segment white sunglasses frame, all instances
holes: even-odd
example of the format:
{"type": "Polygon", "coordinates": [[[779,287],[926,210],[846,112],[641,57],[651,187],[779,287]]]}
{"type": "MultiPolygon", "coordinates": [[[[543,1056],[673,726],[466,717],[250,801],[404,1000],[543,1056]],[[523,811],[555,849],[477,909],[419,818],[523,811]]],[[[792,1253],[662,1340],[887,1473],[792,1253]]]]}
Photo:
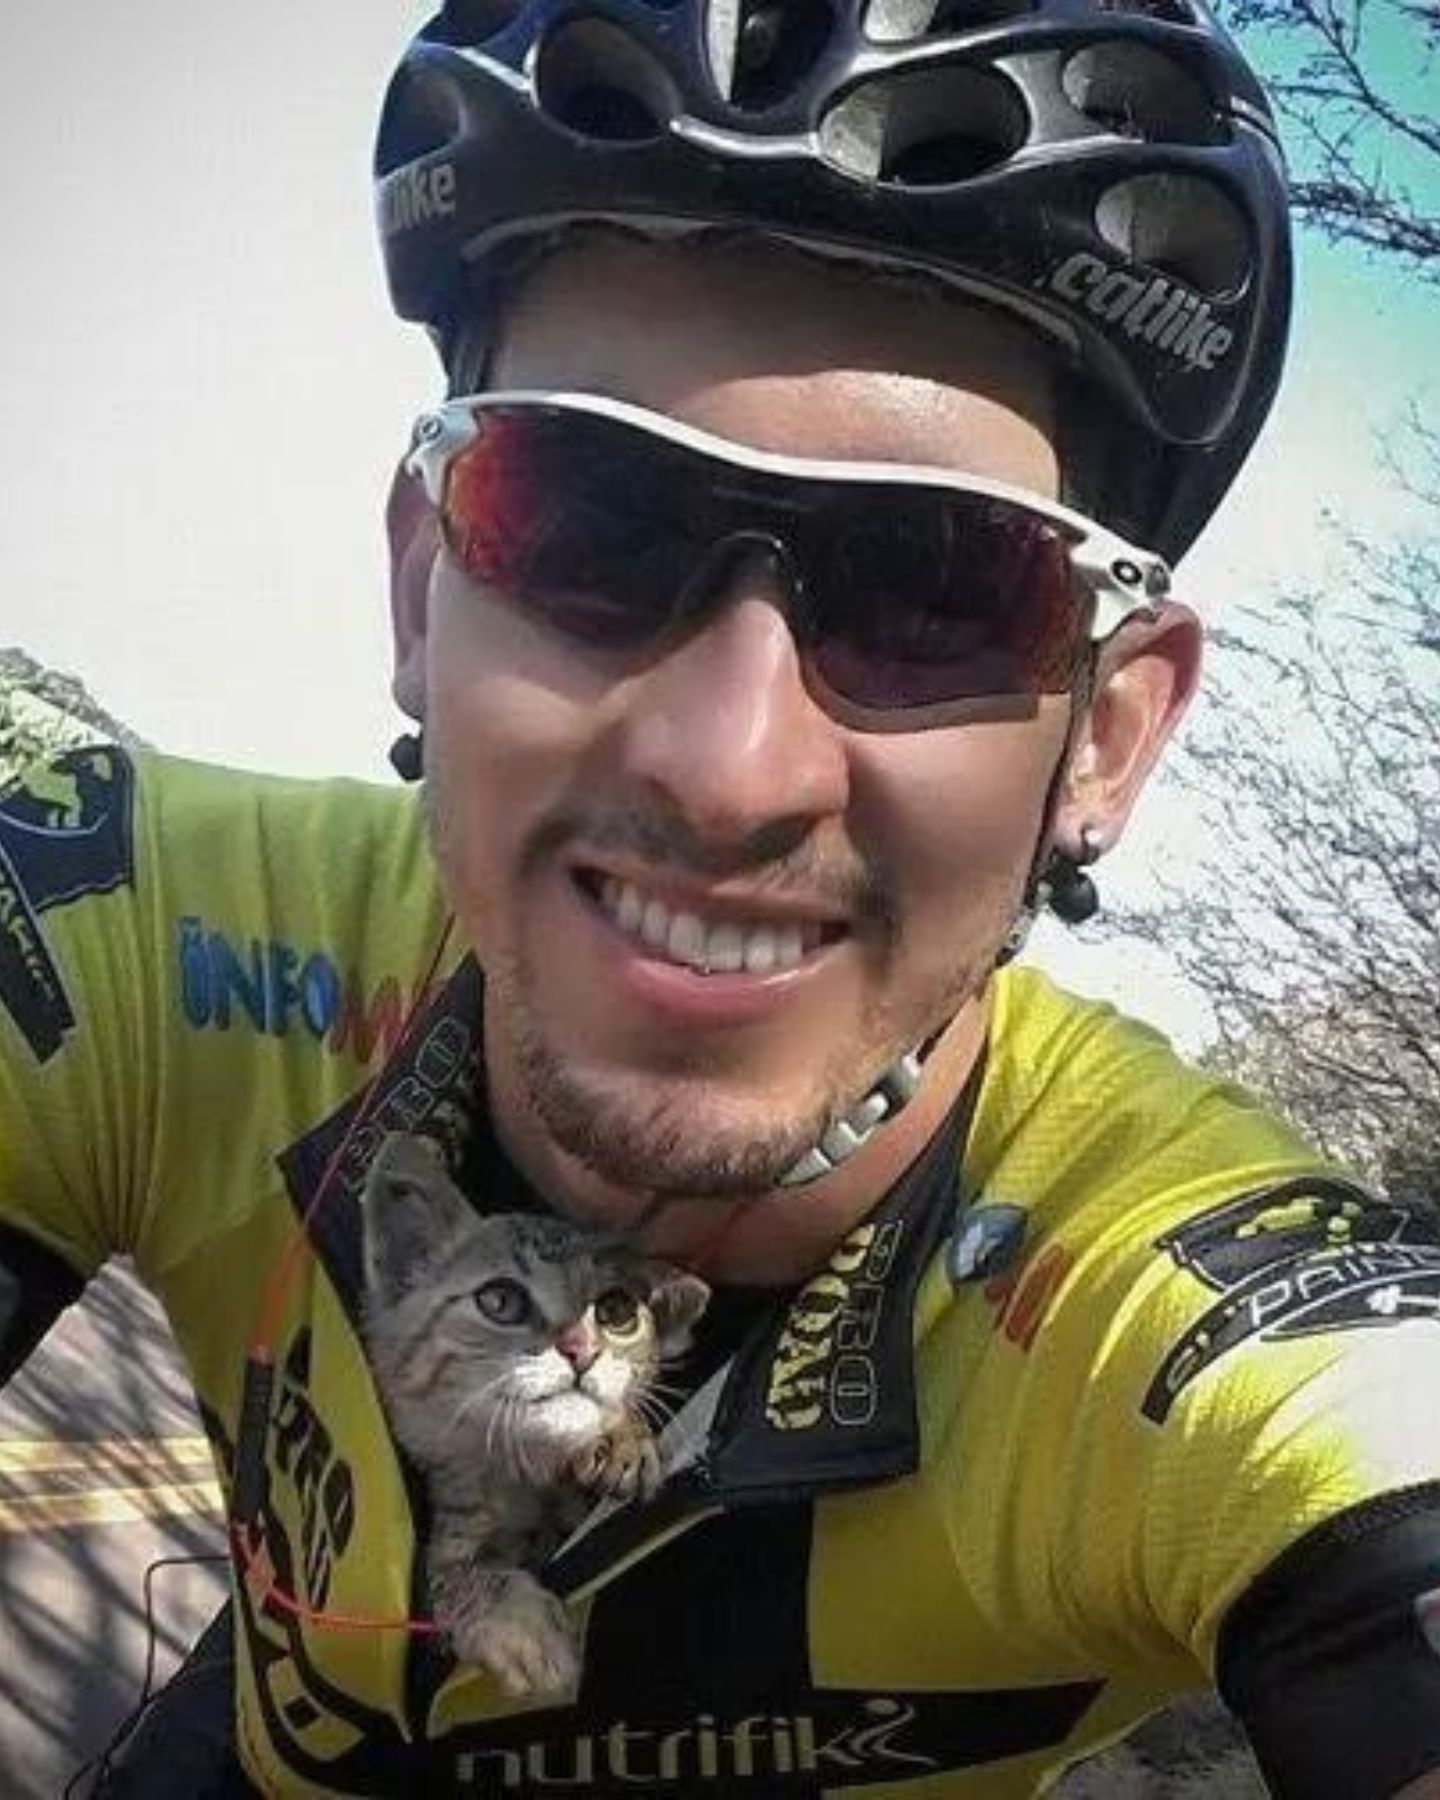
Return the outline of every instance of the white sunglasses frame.
{"type": "Polygon", "coordinates": [[[1011,485],[936,466],[802,458],[751,448],[626,401],[599,394],[561,390],[516,389],[453,397],[421,415],[415,426],[405,471],[421,480],[431,505],[441,509],[447,470],[454,457],[480,434],[475,414],[504,408],[541,409],[582,414],[617,422],[741,470],[800,481],[913,487],[1000,500],[1029,513],[1057,528],[1067,540],[1072,569],[1095,601],[1089,635],[1092,643],[1101,643],[1137,614],[1154,618],[1172,592],[1172,572],[1163,557],[1136,547],[1079,511],[1011,485]]]}

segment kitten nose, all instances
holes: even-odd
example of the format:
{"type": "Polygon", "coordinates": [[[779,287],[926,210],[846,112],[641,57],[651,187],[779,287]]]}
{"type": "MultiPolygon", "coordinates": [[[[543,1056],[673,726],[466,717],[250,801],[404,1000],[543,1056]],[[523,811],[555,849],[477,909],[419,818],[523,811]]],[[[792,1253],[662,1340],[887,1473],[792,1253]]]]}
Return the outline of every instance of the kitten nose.
{"type": "Polygon", "coordinates": [[[561,1329],[554,1340],[555,1346],[579,1373],[583,1374],[597,1358],[599,1346],[594,1334],[589,1330],[583,1321],[577,1321],[561,1329]]]}

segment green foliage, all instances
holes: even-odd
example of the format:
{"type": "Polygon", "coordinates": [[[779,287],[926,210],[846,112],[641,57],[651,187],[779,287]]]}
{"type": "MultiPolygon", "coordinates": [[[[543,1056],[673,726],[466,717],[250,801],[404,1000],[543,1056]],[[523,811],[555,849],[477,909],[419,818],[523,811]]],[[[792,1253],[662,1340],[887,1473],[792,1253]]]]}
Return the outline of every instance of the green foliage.
{"type": "Polygon", "coordinates": [[[66,747],[104,739],[134,748],[143,746],[143,740],[93,700],[79,679],[47,669],[19,648],[0,649],[0,785],[24,767],[55,754],[66,747]]]}

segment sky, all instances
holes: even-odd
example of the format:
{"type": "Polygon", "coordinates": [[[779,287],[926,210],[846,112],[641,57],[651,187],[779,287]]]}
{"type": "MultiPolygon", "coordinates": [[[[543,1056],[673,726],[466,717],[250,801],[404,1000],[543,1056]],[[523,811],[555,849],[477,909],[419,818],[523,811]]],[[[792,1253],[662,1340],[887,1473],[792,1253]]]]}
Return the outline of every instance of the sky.
{"type": "MultiPolygon", "coordinates": [[[[0,290],[0,639],[81,677],[106,707],[166,750],[241,766],[390,778],[384,752],[402,723],[389,701],[380,501],[413,416],[439,393],[438,370],[421,334],[390,317],[370,220],[369,147],[386,74],[405,38],[430,9],[386,0],[250,0],[242,7],[159,0],[125,8],[103,0],[8,8],[0,89],[7,155],[0,164],[4,276],[0,290]]],[[[1406,529],[1406,503],[1374,451],[1376,436],[1440,369],[1440,297],[1356,255],[1302,242],[1295,342],[1281,403],[1230,504],[1183,567],[1183,590],[1211,620],[1287,581],[1339,571],[1320,521],[1331,514],[1376,537],[1406,529]]],[[[1073,985],[1109,996],[1193,1045],[1206,1033],[1204,1009],[1156,959],[1116,945],[1082,947],[1047,925],[1036,952],[1073,985]]],[[[1192,854],[1183,804],[1162,791],[1104,868],[1111,891],[1133,898],[1192,854]]]]}

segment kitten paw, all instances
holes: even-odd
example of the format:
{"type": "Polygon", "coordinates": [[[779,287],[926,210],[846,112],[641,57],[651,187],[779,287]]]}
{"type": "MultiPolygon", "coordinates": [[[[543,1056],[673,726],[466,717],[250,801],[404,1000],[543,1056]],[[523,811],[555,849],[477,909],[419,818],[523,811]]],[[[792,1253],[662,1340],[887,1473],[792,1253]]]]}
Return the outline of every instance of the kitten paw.
{"type": "Polygon", "coordinates": [[[637,1421],[627,1420],[603,1436],[576,1459],[571,1471],[577,1483],[588,1491],[625,1502],[648,1499],[661,1484],[662,1470],[658,1447],[651,1431],[637,1421]]]}
{"type": "Polygon", "coordinates": [[[510,1697],[548,1700],[558,1703],[574,1699],[579,1683],[581,1661],[574,1628],[560,1600],[525,1571],[498,1571],[477,1590],[463,1614],[442,1619],[458,1660],[486,1667],[510,1697]]]}

